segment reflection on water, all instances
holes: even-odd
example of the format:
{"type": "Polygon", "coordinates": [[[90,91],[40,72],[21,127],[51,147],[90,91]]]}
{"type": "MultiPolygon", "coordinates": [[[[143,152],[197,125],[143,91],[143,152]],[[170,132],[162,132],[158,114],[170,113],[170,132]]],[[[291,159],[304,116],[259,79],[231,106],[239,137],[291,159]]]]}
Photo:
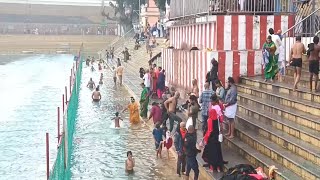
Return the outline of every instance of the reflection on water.
{"type": "Polygon", "coordinates": [[[46,175],[45,140],[45,133],[50,132],[50,159],[52,165],[55,158],[57,138],[55,138],[57,130],[57,115],[56,108],[61,105],[61,96],[64,90],[64,86],[68,83],[68,79],[73,60],[73,55],[41,55],[24,58],[4,65],[0,65],[0,136],[0,179],[10,180],[39,179],[45,179],[46,175]]]}
{"type": "Polygon", "coordinates": [[[91,98],[92,91],[85,87],[91,76],[96,83],[99,79],[99,72],[91,72],[89,67],[83,70],[78,116],[74,138],[74,149],[72,157],[72,179],[142,179],[146,180],[167,179],[177,179],[174,156],[168,160],[165,151],[163,151],[163,159],[156,160],[156,154],[151,130],[146,125],[139,128],[128,128],[129,121],[127,112],[121,115],[124,120],[125,127],[118,129],[113,128],[113,119],[115,111],[119,111],[119,107],[125,106],[129,102],[130,96],[126,90],[122,87],[115,89],[113,83],[112,73],[108,70],[104,75],[105,79],[104,83],[100,89],[102,96],[102,101],[100,105],[92,103],[91,98]],[[136,161],[135,175],[127,177],[124,171],[126,156],[126,152],[131,150],[136,161]]]}

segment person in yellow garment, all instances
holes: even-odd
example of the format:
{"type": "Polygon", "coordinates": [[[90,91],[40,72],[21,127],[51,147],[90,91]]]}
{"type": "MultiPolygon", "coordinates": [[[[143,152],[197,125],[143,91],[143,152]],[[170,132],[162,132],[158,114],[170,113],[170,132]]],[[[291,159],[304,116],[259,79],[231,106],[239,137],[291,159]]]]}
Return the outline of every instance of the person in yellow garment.
{"type": "Polygon", "coordinates": [[[133,97],[131,97],[131,103],[121,112],[125,112],[124,111],[128,110],[130,115],[129,116],[129,120],[131,124],[138,124],[140,122],[139,107],[138,103],[137,103],[133,97]]]}

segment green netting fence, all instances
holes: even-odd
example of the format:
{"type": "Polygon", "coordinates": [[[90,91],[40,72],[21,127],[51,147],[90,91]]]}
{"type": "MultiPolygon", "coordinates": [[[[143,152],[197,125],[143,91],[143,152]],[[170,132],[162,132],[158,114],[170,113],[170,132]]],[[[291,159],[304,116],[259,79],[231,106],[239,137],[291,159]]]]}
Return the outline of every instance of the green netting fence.
{"type": "MultiPolygon", "coordinates": [[[[79,95],[80,86],[82,73],[82,64],[84,56],[83,54],[83,47],[82,44],[79,53],[77,57],[78,58],[73,67],[71,71],[69,93],[70,96],[68,101],[62,103],[66,105],[63,112],[63,125],[62,132],[59,138],[59,142],[57,156],[55,162],[51,171],[50,170],[49,179],[52,180],[61,180],[70,179],[71,175],[70,170],[71,154],[73,149],[72,148],[73,143],[72,143],[75,125],[75,121],[78,109],[79,95]]],[[[64,97],[67,97],[68,92],[67,87],[64,97]]]]}

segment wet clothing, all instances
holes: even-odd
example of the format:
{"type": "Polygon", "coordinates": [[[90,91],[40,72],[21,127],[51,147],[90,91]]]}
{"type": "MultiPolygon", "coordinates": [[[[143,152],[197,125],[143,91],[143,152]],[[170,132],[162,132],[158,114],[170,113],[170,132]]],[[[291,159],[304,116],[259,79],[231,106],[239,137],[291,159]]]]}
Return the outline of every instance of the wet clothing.
{"type": "Polygon", "coordinates": [[[198,180],[199,174],[199,167],[198,162],[195,156],[187,156],[186,158],[187,168],[186,172],[186,176],[190,176],[189,175],[191,171],[191,168],[194,172],[194,180],[198,180]]]}
{"type": "Polygon", "coordinates": [[[133,169],[131,170],[127,170],[128,175],[129,174],[133,174],[134,173],[133,169]]]}
{"type": "Polygon", "coordinates": [[[175,120],[177,123],[183,122],[182,121],[182,119],[174,113],[168,113],[169,120],[169,124],[170,126],[169,131],[172,132],[173,130],[175,120]]]}
{"type": "Polygon", "coordinates": [[[291,66],[295,67],[299,67],[302,68],[302,58],[293,58],[291,64],[291,66]]]}
{"type": "Polygon", "coordinates": [[[140,116],[144,118],[148,117],[147,116],[148,110],[149,98],[148,93],[148,89],[145,87],[144,86],[142,93],[141,91],[140,104],[140,116]]]}
{"type": "Polygon", "coordinates": [[[278,71],[278,53],[277,55],[273,54],[275,52],[268,51],[267,48],[271,48],[275,49],[272,51],[276,51],[276,46],[274,42],[269,43],[265,42],[267,43],[264,43],[263,48],[264,63],[264,73],[265,79],[273,79],[277,73],[278,71]]]}
{"type": "Polygon", "coordinates": [[[160,142],[163,141],[163,133],[162,129],[158,128],[160,129],[154,129],[152,134],[153,134],[155,141],[155,145],[156,149],[158,149],[160,145],[160,142]]]}
{"type": "Polygon", "coordinates": [[[317,75],[319,74],[319,60],[309,60],[309,72],[317,75]]]}
{"type": "Polygon", "coordinates": [[[151,115],[153,119],[153,123],[155,124],[159,122],[160,123],[162,123],[162,111],[160,107],[156,105],[152,107],[150,112],[150,116],[151,115]]]}
{"type": "Polygon", "coordinates": [[[128,108],[130,115],[129,119],[130,123],[136,124],[140,122],[139,109],[139,107],[137,103],[135,101],[134,103],[130,103],[128,106],[128,108]]]}
{"type": "Polygon", "coordinates": [[[186,167],[186,156],[183,152],[183,154],[178,154],[177,167],[177,174],[181,175],[181,171],[183,174],[186,170],[185,171],[186,167]]]}
{"type": "Polygon", "coordinates": [[[194,133],[187,133],[185,137],[184,145],[186,154],[186,161],[187,165],[186,176],[189,176],[191,169],[194,171],[195,175],[194,174],[194,179],[198,179],[199,174],[199,170],[198,163],[196,157],[199,152],[199,151],[196,147],[197,140],[196,133],[196,132],[194,133]]]}
{"type": "Polygon", "coordinates": [[[101,100],[99,99],[93,99],[94,102],[99,102],[101,100]]]}

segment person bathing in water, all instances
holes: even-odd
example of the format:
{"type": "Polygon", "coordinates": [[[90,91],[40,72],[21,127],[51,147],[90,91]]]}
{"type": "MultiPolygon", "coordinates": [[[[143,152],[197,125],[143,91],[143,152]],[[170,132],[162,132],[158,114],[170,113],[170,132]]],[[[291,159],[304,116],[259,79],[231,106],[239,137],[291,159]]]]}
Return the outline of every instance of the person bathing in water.
{"type": "Polygon", "coordinates": [[[103,83],[103,73],[101,73],[100,78],[99,84],[102,85],[103,83]]]}
{"type": "Polygon", "coordinates": [[[91,71],[95,71],[94,67],[92,65],[91,70],[91,71]]]}
{"type": "Polygon", "coordinates": [[[117,83],[117,73],[115,67],[114,66],[112,67],[113,77],[114,84],[116,87],[117,83]]]}
{"type": "Polygon", "coordinates": [[[99,91],[99,90],[98,86],[96,89],[92,94],[92,100],[95,102],[99,102],[101,99],[101,95],[99,91]]]}
{"type": "Polygon", "coordinates": [[[127,160],[125,162],[125,170],[127,174],[133,174],[134,170],[133,169],[135,165],[135,161],[133,157],[131,156],[133,156],[131,151],[128,151],[127,154],[127,160]]]}
{"type": "Polygon", "coordinates": [[[120,116],[119,118],[119,112],[116,112],[115,114],[116,118],[115,116],[112,120],[114,120],[115,126],[115,128],[120,128],[120,120],[124,121],[123,120],[120,116]]]}
{"type": "Polygon", "coordinates": [[[92,79],[91,77],[87,85],[88,88],[92,89],[96,87],[94,81],[92,79]]]}
{"type": "Polygon", "coordinates": [[[99,62],[98,67],[100,72],[102,70],[102,66],[99,62]]]}

